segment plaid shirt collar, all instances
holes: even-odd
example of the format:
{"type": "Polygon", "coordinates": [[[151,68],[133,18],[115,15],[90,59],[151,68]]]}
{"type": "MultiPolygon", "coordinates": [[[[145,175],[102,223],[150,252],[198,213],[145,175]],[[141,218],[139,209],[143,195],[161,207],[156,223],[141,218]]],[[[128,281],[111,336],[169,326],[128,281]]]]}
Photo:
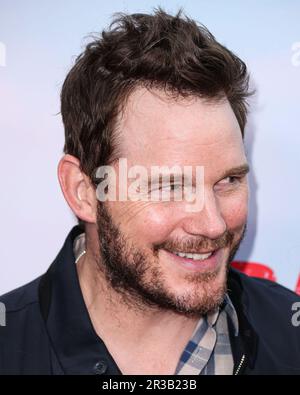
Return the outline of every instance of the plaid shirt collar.
{"type": "Polygon", "coordinates": [[[205,316],[200,318],[198,323],[190,340],[187,344],[179,360],[175,373],[177,375],[232,375],[234,364],[231,347],[229,334],[228,319],[231,320],[234,331],[234,335],[238,337],[239,329],[239,325],[236,311],[227,293],[222,305],[215,311],[205,316]]]}

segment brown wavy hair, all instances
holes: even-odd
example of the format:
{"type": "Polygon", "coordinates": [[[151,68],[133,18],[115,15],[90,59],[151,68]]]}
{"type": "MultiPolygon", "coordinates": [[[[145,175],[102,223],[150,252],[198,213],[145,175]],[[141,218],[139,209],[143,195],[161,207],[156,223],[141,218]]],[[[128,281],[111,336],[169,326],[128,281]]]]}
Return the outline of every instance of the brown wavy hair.
{"type": "Polygon", "coordinates": [[[117,116],[126,103],[126,99],[136,86],[158,87],[173,95],[194,95],[210,100],[221,100],[227,98],[236,116],[243,136],[247,117],[247,98],[250,94],[249,89],[249,77],[245,63],[215,39],[205,26],[196,22],[183,14],[182,9],[173,17],[158,7],[153,14],[117,14],[108,29],[93,38],[79,57],[65,79],[61,94],[61,112],[65,129],[65,139],[64,152],[76,156],[80,161],[82,170],[93,179],[93,172],[98,166],[107,164],[116,159],[116,124],[117,116]]]}

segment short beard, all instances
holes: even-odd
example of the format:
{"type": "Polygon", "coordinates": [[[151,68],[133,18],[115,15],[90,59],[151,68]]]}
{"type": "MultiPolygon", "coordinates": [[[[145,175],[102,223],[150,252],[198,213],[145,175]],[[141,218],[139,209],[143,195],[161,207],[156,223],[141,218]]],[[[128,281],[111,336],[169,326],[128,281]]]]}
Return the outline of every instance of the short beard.
{"type": "MultiPolygon", "coordinates": [[[[167,289],[163,274],[157,263],[158,246],[153,246],[153,259],[149,258],[146,253],[136,247],[125,237],[114,223],[111,216],[103,203],[98,203],[97,217],[98,235],[100,251],[100,256],[98,260],[98,268],[104,275],[108,286],[121,296],[120,300],[130,308],[145,313],[151,310],[165,310],[191,317],[202,316],[217,309],[222,303],[227,289],[227,276],[229,265],[235,254],[243,238],[246,229],[235,246],[231,246],[230,256],[226,265],[215,272],[188,274],[184,277],[190,283],[196,285],[195,291],[179,296],[167,289]],[[217,278],[221,269],[225,270],[224,281],[212,290],[211,285],[217,278]],[[201,288],[201,298],[199,301],[199,292],[201,288]],[[195,300],[200,302],[194,303],[190,302],[195,300]]],[[[226,239],[226,245],[231,245],[234,235],[228,232],[226,239]]]]}

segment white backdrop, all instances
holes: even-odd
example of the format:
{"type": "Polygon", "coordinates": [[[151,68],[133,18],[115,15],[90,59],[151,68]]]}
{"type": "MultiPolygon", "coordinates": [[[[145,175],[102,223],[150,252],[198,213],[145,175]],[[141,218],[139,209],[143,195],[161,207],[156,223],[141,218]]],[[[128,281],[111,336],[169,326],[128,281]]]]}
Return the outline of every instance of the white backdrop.
{"type": "Polygon", "coordinates": [[[300,0],[226,1],[209,0],[205,1],[170,0],[160,1],[117,0],[110,2],[88,0],[74,1],[68,0],[34,1],[0,0],[0,111],[1,153],[0,157],[1,181],[1,216],[0,295],[31,280],[45,271],[56,255],[75,220],[66,204],[60,191],[56,175],[57,164],[62,154],[63,140],[63,129],[59,113],[59,94],[65,75],[86,42],[84,37],[91,32],[97,32],[107,26],[113,13],[118,11],[135,12],[149,11],[159,4],[169,12],[175,12],[182,5],[186,13],[206,25],[219,41],[238,54],[247,64],[251,72],[252,80],[258,91],[248,126],[246,141],[249,161],[252,167],[250,211],[248,233],[237,258],[266,264],[275,271],[278,281],[293,290],[300,270],[300,239],[299,222],[300,182],[299,178],[300,160],[300,0]]]}

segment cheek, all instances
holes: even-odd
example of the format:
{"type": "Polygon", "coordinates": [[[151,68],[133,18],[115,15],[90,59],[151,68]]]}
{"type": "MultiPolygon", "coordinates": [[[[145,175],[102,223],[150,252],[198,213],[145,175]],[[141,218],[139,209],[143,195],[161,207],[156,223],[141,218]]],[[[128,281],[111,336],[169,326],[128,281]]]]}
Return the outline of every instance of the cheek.
{"type": "Polygon", "coordinates": [[[136,226],[137,231],[138,229],[137,237],[144,245],[148,245],[150,249],[154,243],[160,243],[166,240],[172,232],[172,231],[176,226],[176,219],[174,215],[169,210],[162,208],[154,207],[148,211],[146,215],[143,219],[143,224],[138,219],[136,226]]]}
{"type": "Polygon", "coordinates": [[[248,191],[245,187],[245,189],[241,191],[237,194],[233,196],[227,198],[222,200],[221,207],[222,217],[223,217],[229,230],[238,230],[246,224],[248,211],[248,191]]]}
{"type": "Polygon", "coordinates": [[[144,247],[147,246],[152,249],[152,243],[158,243],[166,240],[174,227],[177,221],[174,214],[174,210],[169,210],[171,208],[160,204],[146,203],[139,202],[139,204],[136,204],[129,208],[126,208],[126,215],[123,216],[123,223],[119,224],[124,234],[136,244],[138,244],[144,247]]]}

